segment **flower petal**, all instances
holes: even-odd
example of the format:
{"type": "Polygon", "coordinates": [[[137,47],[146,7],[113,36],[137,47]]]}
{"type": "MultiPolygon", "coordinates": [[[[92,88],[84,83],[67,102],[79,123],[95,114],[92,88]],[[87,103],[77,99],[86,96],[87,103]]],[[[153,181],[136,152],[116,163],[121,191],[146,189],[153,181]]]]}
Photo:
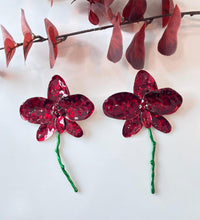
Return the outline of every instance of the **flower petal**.
{"type": "Polygon", "coordinates": [[[151,113],[148,111],[146,110],[142,112],[141,115],[141,119],[143,124],[146,128],[150,128],[152,124],[152,120],[151,113]]]}
{"type": "Polygon", "coordinates": [[[144,24],[141,28],[134,36],[132,41],[126,51],[126,57],[127,61],[131,64],[132,67],[139,70],[139,69],[143,69],[144,65],[145,57],[145,47],[144,43],[145,37],[145,32],[146,24],[144,24]]]}
{"type": "Polygon", "coordinates": [[[83,134],[83,132],[80,126],[75,122],[71,121],[67,119],[65,119],[66,127],[66,131],[70,134],[75,137],[81,137],[83,134]]]}
{"type": "Polygon", "coordinates": [[[182,103],[182,96],[172,89],[168,88],[164,88],[164,89],[157,90],[146,94],[144,97],[144,100],[146,104],[146,109],[151,112],[159,115],[170,114],[178,110],[182,103]]]}
{"type": "Polygon", "coordinates": [[[57,131],[59,132],[57,133],[61,133],[60,134],[64,132],[66,127],[64,118],[61,116],[60,116],[56,118],[55,122],[57,131]]]}
{"type": "Polygon", "coordinates": [[[106,100],[105,101],[103,105],[103,110],[106,116],[117,119],[127,120],[125,119],[135,118],[140,112],[139,108],[140,100],[137,96],[131,93],[125,92],[120,92],[122,93],[118,93],[111,96],[106,100]]]}
{"type": "Polygon", "coordinates": [[[181,20],[181,13],[179,8],[176,4],[176,6],[172,15],[168,23],[168,25],[163,34],[158,44],[158,51],[162,54],[168,56],[173,55],[171,54],[175,53],[177,46],[177,34],[180,26],[181,20]]]}
{"type": "Polygon", "coordinates": [[[137,20],[142,19],[147,7],[146,0],[129,0],[123,11],[123,17],[129,21],[132,22],[139,21],[137,20]]]}
{"type": "Polygon", "coordinates": [[[53,135],[56,129],[54,127],[51,123],[49,124],[44,124],[40,125],[40,126],[37,132],[36,137],[38,141],[43,141],[47,139],[53,135]]]}
{"type": "Polygon", "coordinates": [[[64,96],[69,95],[69,91],[67,86],[63,78],[62,78],[58,75],[54,75],[56,76],[53,76],[49,84],[48,89],[48,99],[52,100],[53,101],[57,102],[64,96]]]}
{"type": "Polygon", "coordinates": [[[58,32],[55,26],[46,18],[45,19],[45,23],[46,31],[48,36],[49,50],[49,54],[50,68],[54,68],[53,67],[55,63],[55,61],[57,57],[57,42],[56,37],[58,36],[58,32]]]}
{"type": "Polygon", "coordinates": [[[140,118],[139,116],[135,117],[137,118],[131,119],[126,120],[125,124],[124,125],[122,133],[124,137],[130,137],[130,136],[135,134],[139,132],[140,131],[142,127],[142,122],[141,124],[140,118]]]}
{"type": "Polygon", "coordinates": [[[66,115],[67,118],[74,121],[83,120],[87,118],[93,113],[94,109],[94,105],[88,98],[83,95],[79,94],[75,94],[77,95],[70,95],[66,97],[63,97],[59,102],[59,106],[65,111],[66,115]]]}
{"type": "Polygon", "coordinates": [[[16,44],[13,38],[9,33],[4,26],[1,25],[2,35],[3,33],[4,45],[5,52],[6,58],[6,60],[7,68],[9,64],[14,55],[16,50],[15,48],[16,44]]]}
{"type": "Polygon", "coordinates": [[[142,99],[145,94],[158,89],[157,86],[157,85],[153,77],[147,72],[143,70],[140,70],[137,74],[135,78],[134,87],[134,94],[141,98],[142,99]]]}
{"type": "Polygon", "coordinates": [[[26,100],[20,107],[20,114],[23,119],[29,121],[30,123],[41,124],[45,124],[50,122],[53,121],[54,116],[53,116],[51,112],[52,110],[52,104],[53,104],[50,100],[40,97],[36,97],[26,100]]]}
{"type": "Polygon", "coordinates": [[[162,116],[154,114],[150,114],[152,115],[152,126],[158,130],[163,132],[165,133],[169,133],[171,130],[171,126],[169,122],[162,116]]]}

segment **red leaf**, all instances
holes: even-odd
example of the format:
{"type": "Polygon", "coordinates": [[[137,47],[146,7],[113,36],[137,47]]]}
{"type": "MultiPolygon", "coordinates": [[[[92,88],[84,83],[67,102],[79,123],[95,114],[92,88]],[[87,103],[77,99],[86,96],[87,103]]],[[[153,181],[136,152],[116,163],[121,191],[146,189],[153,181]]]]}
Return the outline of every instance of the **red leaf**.
{"type": "MultiPolygon", "coordinates": [[[[165,15],[170,13],[173,12],[174,8],[173,0],[162,0],[162,15],[165,15]]],[[[163,17],[162,22],[162,26],[165,27],[167,25],[170,18],[171,17],[163,17]]]]}
{"type": "Polygon", "coordinates": [[[26,20],[24,11],[25,10],[21,9],[21,24],[22,30],[24,37],[23,47],[24,55],[24,59],[26,60],[28,53],[33,43],[33,34],[26,20]]]}
{"type": "Polygon", "coordinates": [[[107,56],[107,58],[111,61],[115,63],[119,61],[121,59],[123,51],[123,47],[122,36],[120,22],[121,24],[121,17],[119,13],[118,14],[115,20],[113,30],[111,39],[107,56]]]}
{"type": "Polygon", "coordinates": [[[49,50],[49,56],[50,64],[50,68],[54,68],[53,67],[55,63],[55,61],[57,57],[57,42],[56,37],[58,36],[58,32],[55,26],[46,18],[45,20],[45,24],[46,30],[48,36],[49,50]]]}
{"type": "Polygon", "coordinates": [[[181,13],[179,8],[176,4],[176,6],[172,15],[169,21],[168,25],[163,34],[161,39],[160,40],[158,44],[158,51],[162,54],[168,56],[172,55],[176,50],[177,46],[177,33],[180,26],[181,20],[181,13]]]}
{"type": "Polygon", "coordinates": [[[1,28],[3,36],[4,42],[4,46],[6,58],[7,68],[11,60],[14,55],[16,49],[15,48],[16,44],[14,40],[7,30],[6,30],[4,26],[1,25],[1,28]]]}
{"type": "Polygon", "coordinates": [[[139,31],[139,32],[136,33],[131,43],[127,49],[126,54],[126,58],[128,62],[132,65],[132,67],[139,70],[139,69],[143,69],[144,65],[145,55],[145,47],[144,43],[145,35],[145,30],[146,24],[144,24],[139,31]]]}
{"type": "Polygon", "coordinates": [[[94,25],[100,24],[99,23],[99,19],[97,15],[91,10],[89,12],[89,21],[94,25]]]}
{"type": "Polygon", "coordinates": [[[131,22],[138,21],[140,19],[142,19],[147,7],[146,0],[129,0],[129,1],[125,7],[123,11],[123,17],[129,21],[131,22]]]}

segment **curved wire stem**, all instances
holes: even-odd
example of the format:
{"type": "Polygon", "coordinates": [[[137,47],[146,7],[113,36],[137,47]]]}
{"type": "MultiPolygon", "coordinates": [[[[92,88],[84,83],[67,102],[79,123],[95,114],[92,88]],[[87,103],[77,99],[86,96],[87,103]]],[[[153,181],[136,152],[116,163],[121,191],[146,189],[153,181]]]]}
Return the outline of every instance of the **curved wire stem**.
{"type": "Polygon", "coordinates": [[[67,178],[73,188],[75,192],[78,192],[78,190],[74,183],[73,182],[71,178],[65,169],[65,168],[61,160],[59,149],[60,141],[60,135],[58,132],[57,139],[57,145],[55,151],[56,152],[58,161],[61,168],[64,174],[67,178]]]}
{"type": "MultiPolygon", "coordinates": [[[[110,28],[111,28],[115,25],[110,24],[112,25],[107,25],[95,28],[89,29],[84,30],[70,33],[65,34],[57,36],[56,38],[57,40],[57,44],[58,44],[66,40],[68,37],[82,34],[97,31],[104,30],[110,28]]],[[[121,26],[136,23],[142,22],[146,22],[149,24],[153,22],[151,21],[161,18],[166,17],[170,17],[173,15],[171,14],[168,14],[164,15],[160,15],[144,18],[137,21],[132,22],[126,21],[124,21],[120,24],[121,26]]],[[[186,12],[181,12],[181,16],[182,18],[187,15],[189,16],[200,15],[200,11],[190,11],[186,12]]],[[[39,35],[35,35],[33,41],[33,43],[43,42],[48,40],[48,38],[43,37],[39,35]]],[[[16,44],[15,48],[23,46],[23,43],[16,43],[16,44]]],[[[4,50],[4,47],[1,47],[0,50],[4,50]]]]}
{"type": "Polygon", "coordinates": [[[152,155],[150,163],[152,167],[151,168],[151,193],[154,194],[155,192],[154,180],[155,174],[155,159],[154,161],[156,147],[156,143],[153,137],[152,132],[150,127],[148,130],[150,139],[152,143],[153,148],[152,151],[152,155]]]}

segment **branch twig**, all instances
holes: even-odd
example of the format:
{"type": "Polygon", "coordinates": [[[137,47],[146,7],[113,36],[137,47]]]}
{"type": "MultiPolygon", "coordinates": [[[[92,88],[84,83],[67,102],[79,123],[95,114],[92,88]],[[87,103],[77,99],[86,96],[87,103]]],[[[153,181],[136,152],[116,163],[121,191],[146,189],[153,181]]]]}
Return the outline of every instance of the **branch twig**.
{"type": "MultiPolygon", "coordinates": [[[[87,33],[97,31],[108,29],[113,27],[112,23],[111,25],[107,25],[95,28],[89,29],[84,30],[70,33],[57,36],[56,38],[58,42],[56,43],[60,43],[66,40],[68,37],[78,35],[87,33]]],[[[160,15],[144,18],[134,22],[125,21],[121,23],[121,26],[130,24],[142,22],[146,22],[150,23],[154,20],[165,17],[169,17],[173,14],[167,14],[165,15],[160,15]]],[[[182,12],[181,15],[182,18],[187,15],[189,16],[200,15],[200,11],[190,11],[186,12],[182,12]]],[[[48,38],[43,37],[39,35],[36,35],[34,38],[33,43],[43,42],[48,40],[48,38]]],[[[16,43],[16,47],[15,48],[19,47],[23,45],[23,43],[16,43]]],[[[0,50],[4,50],[4,47],[1,47],[0,50]]]]}

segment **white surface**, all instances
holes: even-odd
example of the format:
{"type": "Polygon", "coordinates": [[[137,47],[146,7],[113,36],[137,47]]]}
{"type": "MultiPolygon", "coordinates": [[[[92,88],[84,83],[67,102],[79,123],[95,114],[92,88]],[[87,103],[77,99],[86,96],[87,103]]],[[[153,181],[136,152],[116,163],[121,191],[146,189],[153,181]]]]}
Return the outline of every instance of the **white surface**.
{"type": "MultiPolygon", "coordinates": [[[[104,100],[112,94],[122,91],[132,91],[134,78],[137,72],[130,67],[124,57],[119,63],[113,64],[106,60],[107,50],[112,30],[108,30],[69,38],[59,49],[59,55],[53,70],[49,70],[48,51],[47,42],[34,45],[29,54],[26,65],[23,60],[22,48],[18,49],[8,69],[5,65],[4,51],[0,51],[0,131],[1,135],[0,160],[0,220],[53,220],[57,219],[84,220],[170,220],[200,220],[199,206],[200,202],[200,117],[200,63],[199,59],[200,43],[200,17],[196,16],[192,18],[184,18],[179,32],[178,48],[176,54],[170,57],[164,57],[157,52],[156,48],[162,32],[157,23],[152,24],[146,34],[146,62],[145,69],[154,76],[159,87],[171,87],[183,95],[184,101],[179,111],[167,117],[173,126],[172,132],[167,135],[153,129],[154,136],[158,144],[156,152],[156,195],[150,195],[150,159],[152,147],[145,128],[134,137],[125,139],[121,134],[124,121],[110,119],[104,116],[101,107],[104,100]],[[61,134],[63,161],[81,192],[75,194],[61,171],[54,151],[56,144],[56,135],[47,141],[40,143],[36,141],[35,137],[38,126],[24,121],[20,118],[19,107],[27,98],[38,96],[46,97],[47,86],[53,74],[60,74],[66,81],[72,94],[81,93],[90,98],[94,103],[96,108],[94,114],[87,120],[80,122],[85,134],[81,139],[77,139],[67,134],[61,134]]],[[[78,1],[72,5],[67,1],[55,1],[54,7],[50,9],[50,2],[43,0],[14,0],[10,1],[2,0],[0,4],[0,23],[5,26],[17,42],[21,42],[23,38],[20,25],[20,8],[24,9],[29,24],[35,34],[45,35],[43,19],[47,17],[55,24],[61,34],[93,27],[87,20],[87,6],[78,1]]],[[[177,1],[182,11],[195,10],[200,10],[199,0],[177,1]]],[[[155,0],[148,6],[148,15],[159,14],[159,1],[155,0]]],[[[124,49],[128,46],[133,34],[124,31],[124,49]]],[[[4,44],[0,38],[0,45],[4,44]]],[[[116,5],[121,5],[120,0],[116,5]]]]}

